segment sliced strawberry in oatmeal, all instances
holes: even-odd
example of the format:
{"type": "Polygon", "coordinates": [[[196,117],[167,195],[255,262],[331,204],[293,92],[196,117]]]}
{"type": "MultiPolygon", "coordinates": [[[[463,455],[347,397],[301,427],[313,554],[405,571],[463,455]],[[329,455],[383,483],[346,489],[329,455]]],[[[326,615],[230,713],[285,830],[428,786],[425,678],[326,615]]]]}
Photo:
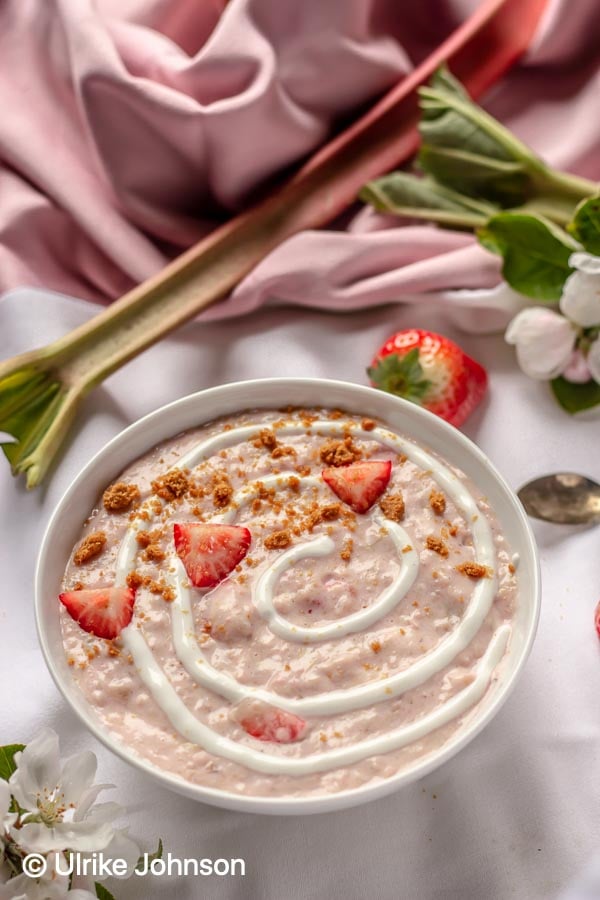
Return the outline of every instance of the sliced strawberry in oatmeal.
{"type": "Polygon", "coordinates": [[[385,490],[390,480],[392,461],[369,461],[359,462],[342,467],[333,467],[323,470],[322,477],[336,495],[356,513],[366,513],[385,490]]]}
{"type": "Polygon", "coordinates": [[[63,592],[59,596],[60,601],[66,608],[71,616],[80,626],[85,631],[98,637],[111,640],[117,637],[123,629],[131,622],[135,600],[135,591],[128,587],[97,588],[63,592]]]}
{"type": "Polygon", "coordinates": [[[174,539],[176,551],[183,563],[189,578],[194,586],[203,588],[215,586],[225,578],[246,555],[251,543],[251,534],[247,527],[219,524],[174,524],[174,539]]]}

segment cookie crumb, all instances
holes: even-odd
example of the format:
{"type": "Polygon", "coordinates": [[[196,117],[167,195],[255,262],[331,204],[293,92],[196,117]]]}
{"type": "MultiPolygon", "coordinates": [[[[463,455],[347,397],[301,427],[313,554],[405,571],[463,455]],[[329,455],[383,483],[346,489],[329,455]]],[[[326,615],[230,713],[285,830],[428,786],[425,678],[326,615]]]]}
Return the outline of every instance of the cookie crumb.
{"type": "Polygon", "coordinates": [[[378,654],[381,650],[381,643],[377,640],[375,640],[370,643],[370,647],[372,651],[376,654],[378,654]]]}
{"type": "Polygon", "coordinates": [[[444,494],[441,492],[436,490],[432,490],[429,497],[429,502],[432,509],[436,515],[441,515],[445,512],[446,506],[446,500],[444,494]]]}
{"type": "Polygon", "coordinates": [[[487,577],[490,577],[490,570],[484,565],[471,561],[467,561],[455,567],[458,572],[474,579],[479,579],[487,577]]]}
{"type": "Polygon", "coordinates": [[[161,548],[159,544],[155,543],[150,543],[147,547],[144,553],[144,556],[147,561],[154,561],[159,562],[165,559],[165,551],[161,548]]]}
{"type": "Polygon", "coordinates": [[[341,511],[341,504],[337,503],[332,503],[315,508],[308,516],[306,522],[306,526],[310,532],[320,523],[326,521],[331,521],[339,518],[341,511]]]}
{"type": "Polygon", "coordinates": [[[335,439],[327,441],[321,448],[320,453],[320,458],[322,462],[328,465],[337,467],[347,465],[356,461],[362,458],[362,453],[359,448],[354,445],[352,437],[348,435],[343,440],[335,439]]]}
{"type": "Polygon", "coordinates": [[[396,494],[383,497],[379,504],[381,510],[387,518],[393,521],[399,522],[403,520],[405,515],[405,505],[403,497],[401,493],[396,494]]]}
{"type": "Polygon", "coordinates": [[[97,531],[87,535],[80,544],[74,554],[73,560],[76,565],[82,565],[101,554],[103,551],[107,541],[106,534],[102,531],[97,531]]]}
{"type": "Polygon", "coordinates": [[[300,479],[295,476],[289,476],[287,483],[287,487],[295,493],[299,493],[301,484],[300,479]]]}
{"type": "Polygon", "coordinates": [[[364,418],[361,423],[362,429],[366,431],[373,431],[376,426],[376,422],[372,419],[368,418],[364,418]]]}
{"type": "Polygon", "coordinates": [[[516,572],[516,568],[513,563],[509,563],[508,566],[508,570],[510,574],[514,574],[516,572]]]}
{"type": "Polygon", "coordinates": [[[353,540],[349,538],[345,541],[342,549],[340,553],[341,560],[347,561],[351,558],[353,550],[353,540]]]}
{"type": "Polygon", "coordinates": [[[229,480],[226,475],[223,473],[215,477],[213,481],[213,488],[212,492],[214,505],[219,508],[222,508],[230,504],[233,493],[233,488],[229,480]]]}
{"type": "Polygon", "coordinates": [[[449,553],[448,548],[442,539],[433,535],[429,535],[426,539],[426,548],[433,551],[444,557],[448,557],[449,553]]]}
{"type": "Polygon", "coordinates": [[[253,442],[255,447],[263,447],[270,451],[274,450],[277,446],[278,442],[275,434],[272,429],[264,428],[259,433],[257,438],[253,442]]]}
{"type": "Polygon", "coordinates": [[[137,572],[133,571],[128,574],[126,580],[127,586],[131,589],[135,591],[141,586],[143,582],[143,578],[137,572]]]}
{"type": "Polygon", "coordinates": [[[285,445],[278,445],[272,450],[271,455],[272,459],[277,459],[286,456],[296,456],[296,451],[293,446],[285,445]]]}
{"type": "Polygon", "coordinates": [[[164,475],[152,482],[151,486],[154,493],[165,501],[170,502],[185,495],[189,489],[189,479],[183,470],[175,468],[168,472],[164,475]]]}
{"type": "Polygon", "coordinates": [[[130,508],[134,503],[137,504],[140,500],[140,491],[138,486],[132,483],[130,484],[120,481],[108,487],[103,494],[103,504],[105,509],[109,512],[121,512],[130,508]]]}
{"type": "Polygon", "coordinates": [[[267,549],[283,549],[289,546],[291,542],[291,536],[289,531],[286,529],[274,532],[265,539],[264,544],[267,549]]]}

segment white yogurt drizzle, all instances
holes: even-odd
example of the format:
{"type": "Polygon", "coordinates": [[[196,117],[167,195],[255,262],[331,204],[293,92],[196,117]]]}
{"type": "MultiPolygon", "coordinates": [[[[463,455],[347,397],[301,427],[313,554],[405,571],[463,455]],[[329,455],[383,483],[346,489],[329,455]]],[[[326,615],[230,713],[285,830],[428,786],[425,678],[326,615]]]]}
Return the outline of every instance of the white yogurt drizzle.
{"type": "MultiPolygon", "coordinates": [[[[475,637],[492,606],[497,586],[493,537],[488,522],[465,485],[452,471],[420,447],[380,426],[370,431],[354,426],[351,434],[380,444],[405,456],[430,475],[451,498],[471,527],[476,561],[490,569],[490,576],[478,581],[460,625],[433,650],[406,669],[385,679],[306,698],[285,698],[263,689],[242,685],[232,677],[215,669],[203,654],[193,628],[192,600],[184,567],[174,556],[176,598],[170,606],[176,656],[195,681],[235,704],[248,697],[304,715],[340,714],[397,697],[428,680],[447,666],[475,637]]],[[[349,747],[302,758],[284,758],[242,745],[219,735],[192,715],[170,683],[138,629],[131,624],[121,635],[144,684],[180,734],[207,750],[258,771],[299,775],[323,771],[402,747],[449,722],[479,700],[487,688],[493,670],[505,651],[510,629],[506,625],[497,630],[479,664],[474,682],[438,709],[405,727],[349,747]]],[[[275,609],[274,593],[281,575],[302,558],[324,556],[334,551],[334,542],[325,534],[289,549],[268,566],[254,585],[252,601],[273,632],[286,640],[307,643],[329,640],[367,628],[392,610],[409,591],[418,573],[418,553],[413,549],[402,555],[402,548],[414,544],[405,530],[396,523],[385,520],[385,526],[403,562],[398,575],[376,601],[367,608],[335,622],[307,628],[290,624],[275,609]]],[[[178,460],[177,468],[190,469],[221,450],[255,437],[259,427],[252,425],[230,430],[201,442],[178,460]]],[[[116,583],[124,583],[135,562],[137,551],[136,531],[148,527],[148,520],[131,524],[121,546],[117,560],[116,583]]],[[[309,428],[288,424],[277,429],[277,435],[288,436],[303,434],[338,435],[343,432],[339,421],[315,421],[309,428]]],[[[233,522],[240,507],[257,495],[258,487],[255,482],[240,490],[229,510],[212,521],[233,522]]],[[[284,484],[285,475],[262,477],[261,485],[284,484]]],[[[323,489],[321,478],[307,477],[300,479],[304,485],[323,489]]],[[[376,522],[380,523],[379,513],[370,513],[376,522]]]]}
{"type": "Polygon", "coordinates": [[[220,735],[197,719],[185,705],[159,666],[143,636],[137,629],[129,627],[122,632],[125,646],[134,658],[140,677],[173,726],[186,740],[203,747],[206,751],[259,772],[297,776],[311,774],[349,765],[375,755],[389,753],[423,737],[462,715],[482,698],[489,686],[493,671],[504,654],[511,629],[504,624],[495,632],[485,653],[478,663],[475,677],[470,685],[454,696],[438,709],[403,727],[382,735],[360,741],[353,745],[303,757],[285,757],[262,751],[220,735]]]}

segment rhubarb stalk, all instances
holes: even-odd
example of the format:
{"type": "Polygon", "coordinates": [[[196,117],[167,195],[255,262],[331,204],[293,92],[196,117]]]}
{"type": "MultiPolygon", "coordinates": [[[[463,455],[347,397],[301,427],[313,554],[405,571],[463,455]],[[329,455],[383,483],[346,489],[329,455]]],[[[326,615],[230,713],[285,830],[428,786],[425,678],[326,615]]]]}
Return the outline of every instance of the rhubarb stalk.
{"type": "Polygon", "coordinates": [[[444,43],[357,122],[315,154],[290,181],[268,199],[223,226],[84,325],[49,346],[22,355],[0,364],[0,430],[14,436],[15,442],[2,445],[15,474],[24,473],[31,489],[45,477],[68,431],[80,401],[90,390],[122,365],[211,304],[228,295],[238,282],[268,253],[288,237],[304,229],[319,227],[334,218],[355,200],[361,186],[409,157],[418,148],[418,90],[445,61],[475,97],[493,83],[526,50],[547,0],[487,0],[444,43]]]}

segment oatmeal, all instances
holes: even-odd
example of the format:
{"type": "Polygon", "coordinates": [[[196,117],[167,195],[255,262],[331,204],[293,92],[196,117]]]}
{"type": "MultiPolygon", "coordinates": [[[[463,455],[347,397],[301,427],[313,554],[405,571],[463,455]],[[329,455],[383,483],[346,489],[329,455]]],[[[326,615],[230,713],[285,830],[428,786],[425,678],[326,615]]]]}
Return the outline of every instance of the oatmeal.
{"type": "Polygon", "coordinates": [[[508,645],[517,599],[517,577],[510,550],[484,497],[464,476],[427,449],[373,419],[336,410],[247,411],[169,439],[132,464],[107,487],[82,529],[63,578],[61,617],[64,649],[74,680],[111,735],[149,762],[192,783],[251,796],[313,796],[345,790],[389,777],[425,759],[454,737],[483,700],[508,645]]]}

